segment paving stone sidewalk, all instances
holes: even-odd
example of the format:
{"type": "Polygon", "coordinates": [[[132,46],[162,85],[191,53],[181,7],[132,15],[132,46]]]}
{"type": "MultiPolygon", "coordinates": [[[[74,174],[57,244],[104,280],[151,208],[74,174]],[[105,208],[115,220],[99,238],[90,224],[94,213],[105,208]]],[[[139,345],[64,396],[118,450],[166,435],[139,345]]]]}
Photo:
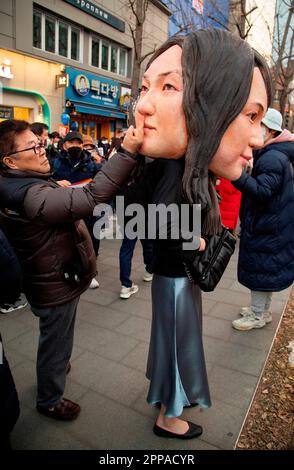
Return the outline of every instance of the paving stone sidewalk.
{"type": "Polygon", "coordinates": [[[12,434],[13,449],[52,449],[139,450],[204,450],[233,449],[259,378],[282,313],[291,289],[273,295],[273,322],[262,329],[239,333],[231,327],[231,321],[236,318],[240,307],[249,305],[249,291],[240,285],[236,279],[237,252],[233,257],[215,293],[203,294],[204,314],[204,341],[210,387],[213,405],[210,409],[201,411],[196,408],[184,411],[185,418],[203,425],[204,431],[201,439],[186,441],[158,438],[151,431],[157,412],[145,402],[148,385],[145,372],[151,321],[150,283],[142,282],[143,266],[141,243],[137,244],[133,264],[133,281],[139,285],[139,292],[128,300],[121,300],[119,296],[120,284],[118,278],[118,255],[120,240],[103,240],[98,263],[100,288],[88,291],[82,295],[78,312],[71,372],[68,377],[65,396],[79,402],[82,409],[80,417],[75,422],[59,422],[38,414],[35,410],[36,381],[35,370],[38,330],[38,321],[28,308],[0,316],[0,327],[6,352],[15,380],[21,404],[21,416],[12,434]]]}

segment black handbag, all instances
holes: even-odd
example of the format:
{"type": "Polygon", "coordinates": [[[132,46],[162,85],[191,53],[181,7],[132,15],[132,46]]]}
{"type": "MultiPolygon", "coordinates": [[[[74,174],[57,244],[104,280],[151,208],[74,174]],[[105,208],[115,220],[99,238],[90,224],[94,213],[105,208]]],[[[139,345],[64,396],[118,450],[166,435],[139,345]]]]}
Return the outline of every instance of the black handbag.
{"type": "Polygon", "coordinates": [[[184,264],[187,275],[190,281],[197,284],[204,292],[210,292],[214,290],[221,278],[235,249],[236,239],[228,229],[223,226],[222,227],[220,234],[210,236],[210,238],[206,238],[206,247],[204,251],[197,254],[193,262],[190,265],[184,264]]]}

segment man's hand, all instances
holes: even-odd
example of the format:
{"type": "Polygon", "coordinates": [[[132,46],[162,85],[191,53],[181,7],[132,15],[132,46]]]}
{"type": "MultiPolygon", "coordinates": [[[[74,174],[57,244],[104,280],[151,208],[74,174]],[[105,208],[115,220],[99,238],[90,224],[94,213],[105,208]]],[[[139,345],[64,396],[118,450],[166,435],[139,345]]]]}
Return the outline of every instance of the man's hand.
{"type": "Polygon", "coordinates": [[[71,185],[71,183],[69,181],[65,180],[60,180],[55,182],[57,183],[57,184],[62,187],[67,187],[71,185]]]}
{"type": "Polygon", "coordinates": [[[133,154],[137,153],[143,142],[144,133],[143,128],[143,122],[140,124],[135,128],[132,126],[129,127],[125,134],[125,135],[122,146],[125,149],[129,152],[133,154]]]}

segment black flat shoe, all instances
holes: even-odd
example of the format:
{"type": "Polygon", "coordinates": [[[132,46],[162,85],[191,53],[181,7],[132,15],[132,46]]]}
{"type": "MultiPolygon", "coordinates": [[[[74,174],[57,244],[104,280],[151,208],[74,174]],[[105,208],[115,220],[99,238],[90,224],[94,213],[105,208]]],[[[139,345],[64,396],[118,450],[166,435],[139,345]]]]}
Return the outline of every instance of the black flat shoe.
{"type": "MultiPolygon", "coordinates": [[[[192,408],[200,405],[197,404],[199,403],[192,403],[194,404],[186,405],[182,408],[192,408]]],[[[161,404],[160,402],[156,402],[155,405],[155,407],[159,409],[161,408],[161,404]]]]}
{"type": "Polygon", "coordinates": [[[189,426],[189,428],[186,433],[183,434],[179,434],[168,431],[160,427],[156,424],[154,424],[153,430],[154,434],[155,434],[160,437],[184,439],[190,439],[199,437],[202,433],[203,431],[202,427],[189,421],[187,421],[189,426]]]}

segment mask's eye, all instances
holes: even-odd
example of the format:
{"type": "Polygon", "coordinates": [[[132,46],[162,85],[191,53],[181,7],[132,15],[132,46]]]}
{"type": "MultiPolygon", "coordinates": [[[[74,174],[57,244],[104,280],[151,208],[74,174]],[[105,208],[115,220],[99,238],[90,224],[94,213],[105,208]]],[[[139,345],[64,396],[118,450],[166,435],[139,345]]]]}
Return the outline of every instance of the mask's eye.
{"type": "Polygon", "coordinates": [[[148,88],[144,85],[143,84],[139,90],[139,96],[141,96],[145,94],[148,90],[148,88]]]}
{"type": "Polygon", "coordinates": [[[168,84],[164,84],[163,90],[169,90],[167,91],[171,90],[172,91],[177,89],[172,85],[167,83],[168,84]]]}
{"type": "Polygon", "coordinates": [[[250,113],[249,112],[248,116],[253,123],[256,119],[258,115],[258,113],[254,112],[250,113]]]}

